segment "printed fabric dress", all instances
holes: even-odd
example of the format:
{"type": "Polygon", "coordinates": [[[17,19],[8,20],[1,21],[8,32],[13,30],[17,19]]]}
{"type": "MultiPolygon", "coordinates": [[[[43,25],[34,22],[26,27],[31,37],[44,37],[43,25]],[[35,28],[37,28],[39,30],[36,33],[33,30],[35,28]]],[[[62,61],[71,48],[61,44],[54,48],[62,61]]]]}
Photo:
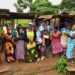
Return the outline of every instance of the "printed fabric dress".
{"type": "MultiPolygon", "coordinates": [[[[31,45],[30,42],[28,42],[26,47],[25,60],[28,64],[28,62],[32,62],[36,61],[38,55],[36,54],[38,53],[36,47],[36,43],[34,41],[31,45]]],[[[30,39],[34,39],[34,32],[32,31],[33,32],[29,32],[27,29],[27,37],[30,41],[30,39]]]]}
{"type": "Polygon", "coordinates": [[[12,43],[12,39],[11,41],[12,37],[12,34],[8,33],[5,33],[4,31],[3,35],[3,39],[4,37],[3,42],[3,48],[5,51],[5,58],[7,62],[14,62],[15,60],[15,54],[14,47],[12,43]],[[9,34],[10,34],[10,35],[9,36],[9,34]],[[11,39],[10,40],[10,38],[11,38],[11,39]]]}
{"type": "Polygon", "coordinates": [[[54,54],[58,54],[63,52],[63,48],[60,42],[60,36],[59,38],[60,32],[58,30],[57,31],[53,31],[51,32],[52,38],[52,42],[51,40],[52,44],[52,53],[54,54]]]}
{"type": "MultiPolygon", "coordinates": [[[[73,39],[69,37],[68,40],[68,42],[66,54],[67,59],[69,59],[73,58],[73,52],[75,45],[75,39],[73,39]]],[[[69,35],[72,36],[74,33],[75,35],[75,31],[70,31],[69,35]]]]}
{"type": "Polygon", "coordinates": [[[29,62],[35,62],[37,60],[38,56],[36,47],[36,43],[34,41],[32,44],[28,43],[27,45],[26,56],[25,54],[26,59],[24,60],[28,63],[29,62]]]}
{"type": "Polygon", "coordinates": [[[62,44],[63,48],[66,48],[67,47],[67,43],[68,39],[67,35],[69,32],[69,30],[65,28],[63,28],[60,30],[62,35],[61,36],[61,46],[62,44]]]}
{"type": "Polygon", "coordinates": [[[16,44],[16,58],[19,59],[24,60],[25,49],[24,44],[24,33],[22,33],[19,35],[19,39],[16,44]]]}

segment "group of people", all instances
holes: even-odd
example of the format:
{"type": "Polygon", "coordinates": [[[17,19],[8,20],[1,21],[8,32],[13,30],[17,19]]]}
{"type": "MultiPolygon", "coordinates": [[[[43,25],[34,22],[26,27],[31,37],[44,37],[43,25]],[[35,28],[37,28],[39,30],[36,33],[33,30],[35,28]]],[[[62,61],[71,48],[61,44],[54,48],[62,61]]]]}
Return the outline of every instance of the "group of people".
{"type": "MultiPolygon", "coordinates": [[[[5,57],[5,61],[9,63],[17,61],[18,62],[33,62],[42,60],[47,57],[48,52],[52,52],[52,56],[59,55],[59,56],[64,55],[65,52],[65,55],[68,60],[72,60],[73,58],[74,49],[75,45],[75,25],[70,25],[67,23],[65,23],[64,27],[60,29],[61,28],[57,25],[54,25],[54,26],[50,23],[48,21],[45,21],[41,22],[39,26],[36,28],[35,24],[34,26],[33,23],[29,23],[29,25],[25,28],[24,29],[21,25],[17,27],[17,28],[12,25],[1,26],[0,29],[0,56],[1,58],[1,53],[4,53],[5,57]]],[[[1,59],[0,61],[1,63],[1,59]]]]}

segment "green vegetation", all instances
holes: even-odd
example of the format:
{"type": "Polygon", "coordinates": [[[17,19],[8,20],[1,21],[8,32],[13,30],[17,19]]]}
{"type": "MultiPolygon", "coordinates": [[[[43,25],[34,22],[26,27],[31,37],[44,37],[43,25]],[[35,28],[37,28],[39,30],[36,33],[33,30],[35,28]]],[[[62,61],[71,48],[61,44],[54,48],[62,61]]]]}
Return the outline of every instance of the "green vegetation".
{"type": "MultiPolygon", "coordinates": [[[[30,19],[17,19],[19,20],[15,19],[14,22],[14,24],[22,24],[20,25],[24,26],[28,25],[31,21],[30,19]]],[[[6,22],[5,20],[4,24],[13,24],[13,22],[9,20],[6,22]]]]}
{"type": "Polygon", "coordinates": [[[34,0],[18,0],[17,3],[16,5],[15,3],[16,10],[17,8],[17,12],[21,12],[19,13],[24,12],[22,11],[28,7],[30,8],[30,12],[35,13],[49,13],[53,14],[58,12],[59,8],[58,10],[58,6],[55,6],[51,4],[48,0],[35,0],[35,2],[32,1],[34,0]]]}
{"type": "Polygon", "coordinates": [[[25,10],[26,8],[31,6],[33,0],[17,0],[17,3],[13,5],[16,7],[17,11],[18,12],[22,13],[24,8],[25,10]]]}
{"type": "Polygon", "coordinates": [[[17,19],[19,20],[15,20],[15,24],[20,24],[24,26],[28,25],[29,23],[30,21],[31,23],[31,20],[25,19],[26,20],[22,19],[17,19]]]}
{"type": "Polygon", "coordinates": [[[55,65],[54,68],[57,72],[58,73],[67,73],[66,62],[67,62],[65,58],[63,57],[62,57],[59,59],[58,60],[55,65]]]}
{"type": "Polygon", "coordinates": [[[61,10],[66,8],[68,11],[75,11],[75,0],[62,0],[62,2],[60,6],[61,10]]]}
{"type": "MultiPolygon", "coordinates": [[[[53,14],[57,13],[61,10],[62,12],[65,8],[66,9],[69,11],[75,11],[75,0],[62,0],[61,4],[56,6],[51,4],[48,0],[35,0],[35,2],[32,1],[34,0],[17,0],[17,2],[18,3],[14,4],[17,10],[17,12],[18,12],[22,13],[24,10],[25,9],[28,7],[30,8],[30,12],[35,13],[39,13],[37,12],[42,13],[46,13],[47,14],[48,13],[53,14]]],[[[66,13],[66,10],[65,11],[66,13]]]]}
{"type": "Polygon", "coordinates": [[[33,12],[37,13],[35,12],[40,13],[49,13],[53,14],[58,12],[59,11],[58,6],[55,6],[51,4],[48,0],[36,0],[31,6],[30,8],[32,13],[33,12]]]}

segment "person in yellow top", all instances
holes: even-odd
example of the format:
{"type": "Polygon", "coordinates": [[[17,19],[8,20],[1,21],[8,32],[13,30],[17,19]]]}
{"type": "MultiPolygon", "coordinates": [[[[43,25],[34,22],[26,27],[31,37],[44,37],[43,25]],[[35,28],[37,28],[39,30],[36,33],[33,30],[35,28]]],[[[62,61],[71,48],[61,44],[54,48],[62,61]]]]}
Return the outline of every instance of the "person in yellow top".
{"type": "Polygon", "coordinates": [[[35,42],[36,37],[36,33],[32,24],[29,24],[26,30],[25,31],[25,42],[27,42],[28,43],[30,39],[33,39],[35,42]]]}
{"type": "Polygon", "coordinates": [[[34,32],[32,31],[30,32],[27,28],[27,38],[29,39],[33,39],[34,37],[34,32]]]}
{"type": "Polygon", "coordinates": [[[28,62],[32,62],[36,61],[38,56],[38,52],[36,48],[36,41],[35,43],[36,37],[36,31],[35,33],[33,25],[34,24],[30,23],[25,31],[25,41],[26,45],[25,43],[26,47],[25,45],[26,49],[25,56],[25,61],[28,62]]]}

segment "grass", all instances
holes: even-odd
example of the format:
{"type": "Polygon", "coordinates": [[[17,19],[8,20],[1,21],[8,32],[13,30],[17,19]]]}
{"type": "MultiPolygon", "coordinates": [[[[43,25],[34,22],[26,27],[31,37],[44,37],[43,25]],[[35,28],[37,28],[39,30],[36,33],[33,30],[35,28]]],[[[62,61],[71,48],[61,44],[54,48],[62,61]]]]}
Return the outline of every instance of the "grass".
{"type": "Polygon", "coordinates": [[[19,21],[15,20],[15,24],[20,24],[24,26],[28,25],[30,21],[31,23],[31,20],[27,19],[23,20],[25,19],[19,19],[17,20],[19,21]]]}
{"type": "MultiPolygon", "coordinates": [[[[24,26],[28,25],[31,21],[30,19],[17,19],[19,20],[15,19],[14,22],[14,24],[22,24],[20,25],[24,26]]],[[[9,23],[13,24],[12,23],[11,21],[7,21],[7,25],[9,23]]],[[[6,22],[5,23],[6,25],[6,22]]]]}

